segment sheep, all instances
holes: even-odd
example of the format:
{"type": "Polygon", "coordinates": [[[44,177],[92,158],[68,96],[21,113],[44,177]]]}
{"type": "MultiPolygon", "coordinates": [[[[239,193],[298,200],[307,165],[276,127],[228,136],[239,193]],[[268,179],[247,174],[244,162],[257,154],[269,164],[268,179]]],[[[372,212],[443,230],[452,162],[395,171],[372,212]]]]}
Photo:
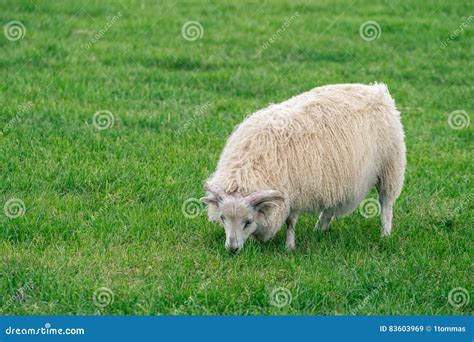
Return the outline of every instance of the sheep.
{"type": "Polygon", "coordinates": [[[215,171],[204,184],[207,195],[200,200],[207,204],[208,217],[212,221],[220,221],[226,232],[225,248],[230,252],[238,253],[250,235],[263,241],[270,240],[286,222],[286,249],[295,249],[295,227],[300,213],[320,214],[315,229],[326,232],[332,218],[348,215],[358,206],[374,185],[378,191],[382,222],[381,237],[390,235],[392,227],[392,208],[402,189],[406,162],[403,126],[398,112],[385,84],[370,84],[337,84],[318,87],[278,104],[273,104],[248,116],[232,133],[221,154],[215,171]]]}

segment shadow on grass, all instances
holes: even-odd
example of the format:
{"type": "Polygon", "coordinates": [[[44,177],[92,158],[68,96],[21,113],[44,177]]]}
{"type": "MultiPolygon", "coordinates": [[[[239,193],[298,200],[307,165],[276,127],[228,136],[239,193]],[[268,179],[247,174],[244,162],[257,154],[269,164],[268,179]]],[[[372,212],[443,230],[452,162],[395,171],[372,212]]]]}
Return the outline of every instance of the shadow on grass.
{"type": "MultiPolygon", "coordinates": [[[[380,220],[377,218],[369,219],[361,219],[351,216],[333,221],[330,230],[323,232],[318,231],[314,229],[314,225],[306,220],[297,226],[296,233],[296,249],[292,251],[285,249],[285,240],[286,228],[284,225],[281,229],[271,240],[264,242],[251,237],[238,255],[242,257],[262,255],[262,256],[275,255],[302,257],[313,255],[322,255],[333,254],[342,255],[354,252],[364,252],[375,249],[382,251],[386,251],[393,250],[397,239],[396,234],[392,233],[392,236],[387,238],[381,238],[380,233],[380,220]]],[[[225,238],[225,232],[217,229],[208,233],[205,239],[206,249],[213,251],[217,251],[224,257],[231,257],[224,248],[225,238]]]]}

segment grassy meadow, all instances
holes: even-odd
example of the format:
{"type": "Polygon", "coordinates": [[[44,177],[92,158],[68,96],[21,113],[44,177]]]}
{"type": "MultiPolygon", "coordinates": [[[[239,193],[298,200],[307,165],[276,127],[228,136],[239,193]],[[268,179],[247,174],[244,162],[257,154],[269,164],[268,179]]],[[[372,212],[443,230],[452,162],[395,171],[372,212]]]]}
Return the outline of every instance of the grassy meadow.
{"type": "MultiPolygon", "coordinates": [[[[7,0],[0,2],[0,131],[0,315],[97,315],[147,315],[248,314],[281,315],[466,315],[474,313],[473,274],[473,123],[473,22],[471,1],[218,1],[45,1],[7,0]],[[234,126],[254,111],[320,85],[335,83],[367,83],[386,82],[401,112],[406,135],[408,161],[404,188],[394,210],[394,226],[391,238],[380,240],[380,217],[356,212],[334,221],[328,233],[314,232],[316,216],[302,216],[296,229],[296,250],[290,253],[284,249],[284,229],[268,244],[250,240],[238,256],[229,256],[224,248],[224,230],[210,221],[195,199],[203,196],[202,183],[215,168],[218,156],[234,126]]],[[[369,196],[376,199],[375,189],[369,196]]]]}

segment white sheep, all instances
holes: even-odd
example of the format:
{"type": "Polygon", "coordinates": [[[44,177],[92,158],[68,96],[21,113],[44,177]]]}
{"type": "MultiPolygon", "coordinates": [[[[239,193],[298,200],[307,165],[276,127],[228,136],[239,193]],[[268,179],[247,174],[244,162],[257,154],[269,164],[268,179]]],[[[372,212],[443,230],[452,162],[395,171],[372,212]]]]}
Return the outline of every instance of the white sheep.
{"type": "Polygon", "coordinates": [[[225,229],[227,251],[238,252],[250,235],[265,241],[274,236],[285,222],[287,226],[286,247],[293,250],[295,246],[295,227],[299,213],[320,213],[316,229],[327,230],[332,217],[346,215],[352,212],[366,196],[373,185],[377,188],[381,209],[382,237],[391,233],[392,207],[402,188],[406,161],[403,129],[398,112],[385,84],[343,84],[318,87],[280,103],[255,112],[238,125],[228,140],[221,155],[215,172],[205,183],[206,196],[200,200],[208,204],[209,220],[221,222],[225,229]]]}

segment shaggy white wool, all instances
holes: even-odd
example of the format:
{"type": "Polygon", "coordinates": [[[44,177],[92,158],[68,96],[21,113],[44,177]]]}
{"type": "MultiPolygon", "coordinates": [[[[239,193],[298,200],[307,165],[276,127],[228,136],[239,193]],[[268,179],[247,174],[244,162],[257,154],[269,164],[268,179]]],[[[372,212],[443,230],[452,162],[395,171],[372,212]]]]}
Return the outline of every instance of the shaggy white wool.
{"type": "Polygon", "coordinates": [[[406,159],[405,154],[404,135],[399,113],[385,85],[340,84],[318,87],[278,104],[274,104],[251,115],[238,125],[228,140],[220,157],[215,173],[207,181],[221,188],[226,194],[234,196],[246,196],[258,190],[269,189],[277,190],[285,196],[284,206],[279,208],[280,214],[274,215],[275,222],[270,223],[272,236],[290,213],[328,211],[329,217],[345,215],[354,210],[375,184],[381,196],[381,204],[390,207],[385,213],[391,222],[391,206],[400,193],[403,183],[406,159]]]}

